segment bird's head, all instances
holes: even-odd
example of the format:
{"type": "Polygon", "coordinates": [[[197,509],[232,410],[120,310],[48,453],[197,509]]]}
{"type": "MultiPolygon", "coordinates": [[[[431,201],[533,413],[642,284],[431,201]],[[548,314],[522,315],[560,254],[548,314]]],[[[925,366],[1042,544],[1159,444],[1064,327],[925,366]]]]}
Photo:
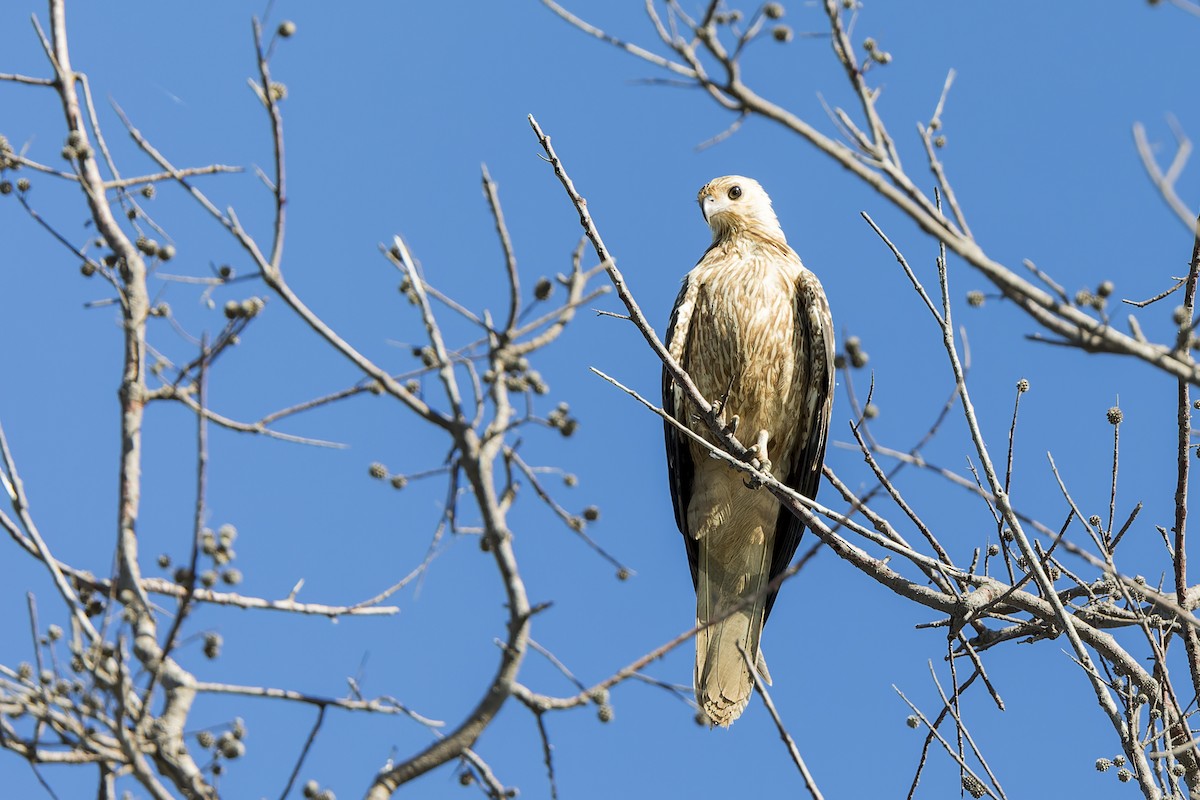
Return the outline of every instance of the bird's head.
{"type": "Polygon", "coordinates": [[[744,232],[754,232],[786,244],[784,235],[772,207],[769,197],[758,182],[750,178],[734,175],[713,179],[699,191],[698,201],[706,221],[713,232],[714,242],[744,232]]]}

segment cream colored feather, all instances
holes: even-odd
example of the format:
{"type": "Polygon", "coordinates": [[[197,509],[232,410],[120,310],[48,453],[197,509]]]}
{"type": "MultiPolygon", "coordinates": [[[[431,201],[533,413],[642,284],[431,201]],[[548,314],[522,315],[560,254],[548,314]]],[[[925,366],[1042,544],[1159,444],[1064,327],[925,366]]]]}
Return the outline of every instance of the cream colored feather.
{"type": "Polygon", "coordinates": [[[730,470],[723,463],[709,459],[698,467],[689,519],[698,541],[697,625],[713,623],[697,635],[694,683],[697,701],[714,724],[726,726],[739,717],[750,700],[753,683],[742,652],[758,663],[758,671],[769,682],[760,648],[768,580],[778,503],[769,493],[746,491],[742,484],[729,481],[730,470]],[[752,594],[758,597],[749,605],[730,614],[730,610],[752,594]]]}

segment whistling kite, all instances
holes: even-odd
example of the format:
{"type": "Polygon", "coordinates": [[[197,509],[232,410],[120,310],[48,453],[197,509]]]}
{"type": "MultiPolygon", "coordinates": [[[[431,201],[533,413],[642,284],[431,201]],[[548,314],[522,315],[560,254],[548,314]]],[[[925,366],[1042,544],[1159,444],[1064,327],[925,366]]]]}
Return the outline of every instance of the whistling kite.
{"type": "MultiPolygon", "coordinates": [[[[773,476],[809,499],[817,495],[834,388],[834,338],[829,307],[820,283],[788,245],[767,195],[757,181],[736,175],[714,179],[699,191],[699,205],[713,233],[713,243],[685,280],[673,308],[667,335],[668,349],[707,400],[718,402],[743,442],[766,441],[773,476]]],[[[760,648],[761,631],[773,605],[777,591],[761,594],[769,582],[788,567],[804,528],[768,491],[748,489],[740,474],[668,423],[665,427],[667,462],[676,521],[683,536],[697,596],[697,625],[721,618],[735,605],[757,593],[757,600],[697,634],[694,685],[698,704],[714,725],[728,726],[744,711],[754,686],[738,646],[756,663],[760,675],[770,682],[760,648]]],[[[667,370],[663,370],[663,408],[684,426],[711,442],[712,436],[667,370]]]]}

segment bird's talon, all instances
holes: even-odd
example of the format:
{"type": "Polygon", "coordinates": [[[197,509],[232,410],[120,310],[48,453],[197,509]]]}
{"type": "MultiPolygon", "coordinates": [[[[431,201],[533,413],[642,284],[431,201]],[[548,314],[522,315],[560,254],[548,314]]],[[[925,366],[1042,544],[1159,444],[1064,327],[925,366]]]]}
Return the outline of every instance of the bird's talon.
{"type": "Polygon", "coordinates": [[[768,456],[768,444],[769,432],[761,429],[758,433],[755,444],[748,449],[748,452],[754,455],[753,462],[756,468],[766,472],[771,472],[771,462],[768,456]]]}

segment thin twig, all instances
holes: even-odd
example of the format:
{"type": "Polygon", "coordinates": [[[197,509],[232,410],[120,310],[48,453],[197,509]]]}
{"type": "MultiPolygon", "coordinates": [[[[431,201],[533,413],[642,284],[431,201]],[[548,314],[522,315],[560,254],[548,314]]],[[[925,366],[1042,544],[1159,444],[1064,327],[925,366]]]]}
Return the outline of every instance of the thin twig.
{"type": "Polygon", "coordinates": [[[322,725],[327,707],[323,705],[318,708],[315,721],[298,756],[292,771],[280,795],[280,800],[286,800],[299,775],[305,761],[314,743],[322,725]]]}
{"type": "Polygon", "coordinates": [[[809,795],[813,800],[823,800],[823,797],[794,740],[787,730],[770,696],[759,675],[755,665],[739,642],[738,649],[753,681],[754,687],[761,697],[792,760],[799,772],[809,795]]]}
{"type": "Polygon", "coordinates": [[[487,168],[484,164],[481,169],[483,189],[495,222],[497,234],[500,240],[505,262],[505,271],[508,281],[510,295],[508,317],[504,330],[511,333],[520,315],[521,306],[520,283],[516,258],[499,199],[497,186],[490,176],[487,168]]]}
{"type": "Polygon", "coordinates": [[[1176,152],[1165,174],[1159,165],[1153,149],[1147,138],[1144,125],[1140,122],[1134,123],[1132,130],[1137,151],[1147,174],[1168,206],[1185,226],[1196,236],[1200,236],[1200,225],[1197,221],[1197,215],[1179,196],[1176,190],[1176,182],[1191,154],[1192,144],[1174,118],[1167,118],[1176,140],[1176,152]]]}
{"type": "MultiPolygon", "coordinates": [[[[996,798],[996,794],[981,780],[956,751],[942,736],[918,707],[910,701],[899,688],[893,685],[893,689],[910,708],[942,746],[945,750],[956,762],[965,775],[973,779],[976,783],[976,788],[991,797],[996,798]]],[[[944,708],[950,708],[947,704],[944,708]]]]}

